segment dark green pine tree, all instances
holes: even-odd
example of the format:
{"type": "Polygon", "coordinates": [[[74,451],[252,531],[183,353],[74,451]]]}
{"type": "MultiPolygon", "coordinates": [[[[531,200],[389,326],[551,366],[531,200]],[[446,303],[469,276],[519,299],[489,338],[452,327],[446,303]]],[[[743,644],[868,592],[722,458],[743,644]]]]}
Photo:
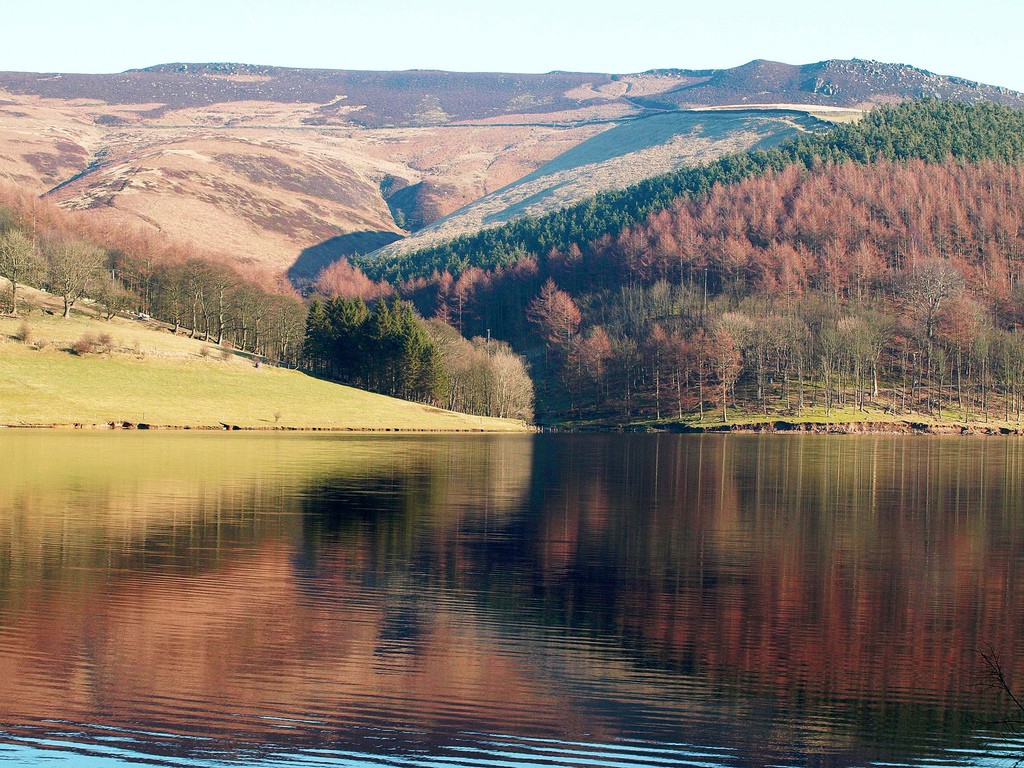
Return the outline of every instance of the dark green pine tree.
{"type": "Polygon", "coordinates": [[[364,381],[368,364],[371,362],[368,358],[369,351],[367,322],[370,317],[370,312],[363,300],[358,297],[354,299],[337,298],[327,302],[326,313],[332,332],[330,354],[335,378],[350,384],[359,385],[364,381]]]}
{"type": "Polygon", "coordinates": [[[331,327],[323,304],[317,300],[313,300],[310,304],[306,322],[305,336],[303,344],[303,355],[306,368],[320,375],[328,375],[330,365],[331,327]]]}

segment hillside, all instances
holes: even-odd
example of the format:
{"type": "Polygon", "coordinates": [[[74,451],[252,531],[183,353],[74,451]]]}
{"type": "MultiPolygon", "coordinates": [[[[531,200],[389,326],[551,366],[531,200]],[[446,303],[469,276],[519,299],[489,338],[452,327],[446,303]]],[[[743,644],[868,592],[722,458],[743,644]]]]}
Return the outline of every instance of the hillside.
{"type": "Polygon", "coordinates": [[[726,154],[772,146],[800,132],[824,130],[831,125],[800,110],[758,110],[680,111],[658,113],[625,122],[583,142],[515,182],[475,201],[406,238],[381,248],[372,258],[382,261],[443,243],[456,237],[525,217],[538,217],[582,202],[604,191],[627,187],[651,177],[686,167],[705,164],[726,154]]]}
{"type": "Polygon", "coordinates": [[[548,422],[699,424],[793,420],[1000,422],[1000,428],[1018,428],[1024,411],[1024,321],[1022,313],[1024,112],[994,105],[925,101],[874,110],[860,122],[655,179],[548,216],[500,227],[377,267],[404,270],[404,293],[426,314],[444,314],[467,335],[489,332],[530,357],[537,384],[538,418],[548,422]]]}
{"type": "Polygon", "coordinates": [[[781,127],[759,128],[752,117],[731,128],[700,133],[680,107],[795,103],[814,110],[855,107],[922,96],[1021,104],[1020,94],[923,72],[910,67],[863,62],[827,62],[801,67],[754,61],[731,70],[672,70],[623,75],[561,72],[536,75],[431,72],[352,72],[225,64],[173,64],[109,75],[0,73],[0,174],[5,180],[111,225],[137,223],[180,245],[213,250],[235,263],[306,281],[334,258],[379,247],[502,190],[444,225],[461,231],[574,201],[601,190],[629,185],[641,176],[751,146],[781,127]],[[657,142],[643,135],[656,125],[657,142]]]}
{"type": "MultiPolygon", "coordinates": [[[[101,426],[119,424],[220,429],[226,425],[248,429],[295,429],[451,431],[523,431],[522,422],[463,415],[391,398],[312,378],[296,371],[265,365],[255,367],[251,358],[214,345],[170,333],[161,323],[114,318],[107,323],[88,309],[76,311],[69,321],[59,317],[58,301],[46,294],[22,287],[20,291],[37,308],[24,318],[0,317],[0,426],[101,426]]],[[[0,278],[0,290],[7,290],[7,283],[0,278]]]]}
{"type": "Polygon", "coordinates": [[[1024,107],[1024,99],[1019,93],[959,78],[939,75],[907,65],[855,59],[851,60],[830,60],[799,66],[764,60],[756,60],[735,68],[710,72],[705,78],[638,100],[645,106],[666,109],[728,104],[800,104],[858,108],[885,103],[893,96],[900,100],[929,98],[973,103],[988,101],[1016,107],[1024,107]]]}

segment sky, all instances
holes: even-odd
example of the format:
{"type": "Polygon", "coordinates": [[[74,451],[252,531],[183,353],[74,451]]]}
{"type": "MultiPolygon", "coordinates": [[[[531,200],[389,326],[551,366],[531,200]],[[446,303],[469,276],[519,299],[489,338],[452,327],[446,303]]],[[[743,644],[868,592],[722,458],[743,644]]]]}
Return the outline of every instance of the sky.
{"type": "Polygon", "coordinates": [[[21,0],[7,3],[1,16],[0,71],[63,72],[116,72],[170,62],[229,62],[311,68],[378,70],[439,69],[458,71],[546,72],[556,70],[628,73],[657,68],[707,69],[733,67],[757,58],[801,64],[833,58],[859,58],[914,65],[931,71],[1024,91],[1024,57],[1021,53],[1024,7],[1020,0],[978,0],[972,2],[877,0],[763,2],[707,0],[508,0],[501,4],[480,0],[100,0],[21,0]]]}

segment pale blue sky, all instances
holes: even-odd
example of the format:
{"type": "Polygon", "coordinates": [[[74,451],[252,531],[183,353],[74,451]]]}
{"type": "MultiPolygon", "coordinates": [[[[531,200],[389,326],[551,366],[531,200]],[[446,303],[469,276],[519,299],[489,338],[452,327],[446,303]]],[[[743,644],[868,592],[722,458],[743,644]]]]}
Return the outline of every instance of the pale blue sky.
{"type": "Polygon", "coordinates": [[[161,63],[223,61],[313,68],[541,72],[557,70],[633,73],[652,68],[725,68],[760,57],[799,65],[829,58],[861,58],[911,64],[942,74],[955,75],[1024,91],[1024,4],[1017,0],[982,0],[970,3],[857,0],[795,0],[788,2],[657,0],[509,0],[503,4],[463,0],[181,0],[18,0],[6,3],[1,15],[0,70],[56,72],[114,72],[161,63]]]}

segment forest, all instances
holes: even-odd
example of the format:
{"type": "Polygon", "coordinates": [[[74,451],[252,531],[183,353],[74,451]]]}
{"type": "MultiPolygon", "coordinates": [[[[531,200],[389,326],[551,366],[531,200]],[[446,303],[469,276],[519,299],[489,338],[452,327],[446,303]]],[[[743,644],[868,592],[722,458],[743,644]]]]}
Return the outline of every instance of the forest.
{"type": "Polygon", "coordinates": [[[509,265],[528,253],[546,254],[553,249],[565,252],[574,246],[581,248],[606,235],[613,236],[674,204],[679,197],[701,198],[716,185],[726,185],[769,172],[778,172],[792,164],[808,168],[821,161],[868,163],[878,160],[921,160],[939,164],[951,158],[970,162],[991,158],[1013,163],[1024,158],[1024,112],[992,103],[970,104],[948,101],[925,100],[875,108],[856,123],[837,126],[825,133],[801,135],[774,148],[729,155],[711,163],[653,177],[626,189],[604,192],[587,201],[538,218],[527,217],[398,257],[357,256],[354,263],[369,276],[395,282],[428,276],[433,272],[448,272],[456,276],[473,267],[492,268],[509,265]]]}
{"type": "Polygon", "coordinates": [[[800,416],[807,407],[863,410],[869,405],[895,415],[913,412],[970,419],[1019,419],[1024,401],[1024,293],[1021,282],[1024,254],[1023,173],[1021,167],[996,161],[935,163],[914,162],[820,163],[811,171],[795,165],[729,186],[717,186],[701,200],[685,198],[619,234],[543,258],[523,257],[511,267],[406,283],[407,294],[426,314],[439,308],[469,335],[486,328],[532,354],[542,418],[594,419],[619,423],[649,419],[680,419],[712,409],[727,421],[731,409],[800,416]]]}
{"type": "MultiPolygon", "coordinates": [[[[537,253],[511,240],[496,266],[483,266],[494,254],[483,254],[460,272],[441,271],[403,281],[397,289],[426,315],[440,314],[467,335],[491,332],[529,356],[538,392],[538,410],[541,421],[615,424],[697,418],[727,421],[733,409],[766,417],[801,417],[809,407],[835,418],[855,418],[857,412],[1019,422],[1024,401],[1024,355],[1021,338],[1022,179],[1019,162],[1024,144],[1024,121],[1019,111],[996,106],[921,102],[874,110],[860,123],[686,171],[622,193],[640,202],[604,222],[592,221],[593,239],[537,253]],[[633,209],[651,211],[625,227],[633,209]],[[681,178],[694,191],[674,193],[681,178]]],[[[572,210],[520,225],[550,234],[572,210]]]]}

